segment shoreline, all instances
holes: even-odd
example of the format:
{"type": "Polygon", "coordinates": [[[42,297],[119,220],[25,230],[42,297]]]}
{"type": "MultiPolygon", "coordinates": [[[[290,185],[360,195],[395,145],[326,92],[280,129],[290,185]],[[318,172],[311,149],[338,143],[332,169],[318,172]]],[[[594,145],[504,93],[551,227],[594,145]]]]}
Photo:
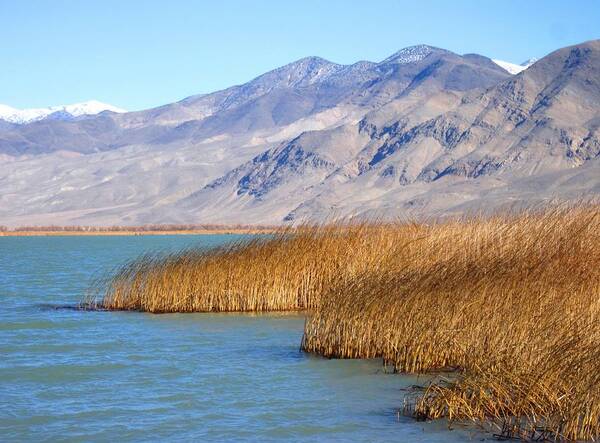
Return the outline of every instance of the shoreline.
{"type": "Polygon", "coordinates": [[[47,230],[31,231],[0,231],[0,237],[24,237],[47,236],[146,236],[169,235],[224,235],[245,234],[249,235],[256,234],[272,234],[277,229],[273,228],[264,229],[238,228],[225,229],[209,229],[187,230],[159,230],[137,231],[132,230],[114,231],[51,231],[47,230]]]}

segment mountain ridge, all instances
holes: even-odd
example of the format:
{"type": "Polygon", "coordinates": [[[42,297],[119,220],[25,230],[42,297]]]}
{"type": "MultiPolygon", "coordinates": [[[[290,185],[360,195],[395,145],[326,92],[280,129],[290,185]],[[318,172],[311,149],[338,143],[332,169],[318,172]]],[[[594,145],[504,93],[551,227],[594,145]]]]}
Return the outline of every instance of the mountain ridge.
{"type": "Polygon", "coordinates": [[[573,198],[593,194],[600,186],[593,173],[599,165],[600,87],[593,74],[600,68],[599,40],[557,50],[514,76],[490,59],[476,54],[460,55],[423,44],[400,51],[378,63],[363,61],[344,66],[316,57],[303,58],[237,86],[149,110],[99,116],[79,121],[42,121],[18,127],[0,127],[0,187],[0,224],[21,225],[32,219],[59,224],[128,224],[200,222],[237,223],[279,223],[329,219],[333,216],[440,216],[508,204],[523,205],[556,197],[573,198]]]}
{"type": "Polygon", "coordinates": [[[127,111],[112,105],[93,100],[89,101],[67,105],[52,106],[44,108],[39,108],[17,109],[6,105],[0,104],[0,120],[10,123],[19,124],[26,124],[46,119],[73,119],[78,117],[94,115],[107,111],[115,113],[123,113],[127,111]]]}

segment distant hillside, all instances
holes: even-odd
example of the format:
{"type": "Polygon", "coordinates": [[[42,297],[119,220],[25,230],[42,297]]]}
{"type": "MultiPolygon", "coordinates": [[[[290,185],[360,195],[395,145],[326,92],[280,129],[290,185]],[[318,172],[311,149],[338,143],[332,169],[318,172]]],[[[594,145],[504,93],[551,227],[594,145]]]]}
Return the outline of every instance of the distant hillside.
{"type": "Polygon", "coordinates": [[[44,120],[25,125],[0,124],[0,224],[13,226],[38,224],[89,225],[168,223],[270,224],[309,219],[323,220],[336,216],[405,216],[438,215],[510,205],[526,205],[554,198],[572,199],[600,193],[599,153],[600,95],[600,41],[592,41],[553,52],[515,76],[485,56],[473,54],[462,55],[423,45],[404,49],[378,63],[364,61],[344,66],[315,57],[305,58],[265,74],[245,84],[211,94],[190,97],[176,103],[144,111],[118,114],[113,112],[76,120],[44,120]]]}

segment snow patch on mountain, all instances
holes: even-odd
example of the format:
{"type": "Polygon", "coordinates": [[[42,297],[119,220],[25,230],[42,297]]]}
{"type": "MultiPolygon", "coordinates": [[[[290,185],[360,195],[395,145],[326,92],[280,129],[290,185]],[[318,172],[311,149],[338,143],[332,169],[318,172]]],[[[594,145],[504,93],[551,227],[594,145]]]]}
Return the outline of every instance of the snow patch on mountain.
{"type": "Polygon", "coordinates": [[[422,60],[426,57],[433,52],[433,48],[427,45],[417,45],[404,48],[391,55],[391,56],[382,61],[381,64],[386,64],[390,63],[397,64],[403,64],[414,63],[418,62],[422,60]]]}
{"type": "Polygon", "coordinates": [[[85,102],[68,105],[53,106],[44,108],[18,109],[6,105],[0,104],[0,119],[15,124],[25,124],[30,123],[48,118],[66,119],[78,117],[86,115],[95,115],[105,111],[120,113],[126,112],[125,110],[112,105],[93,100],[85,102]]]}
{"type": "Polygon", "coordinates": [[[538,61],[538,59],[534,57],[527,60],[520,64],[522,65],[520,66],[529,67],[538,61]]]}
{"type": "Polygon", "coordinates": [[[512,63],[496,59],[492,59],[493,62],[511,74],[515,75],[523,71],[535,63],[537,60],[536,58],[532,58],[519,65],[512,63]]]}

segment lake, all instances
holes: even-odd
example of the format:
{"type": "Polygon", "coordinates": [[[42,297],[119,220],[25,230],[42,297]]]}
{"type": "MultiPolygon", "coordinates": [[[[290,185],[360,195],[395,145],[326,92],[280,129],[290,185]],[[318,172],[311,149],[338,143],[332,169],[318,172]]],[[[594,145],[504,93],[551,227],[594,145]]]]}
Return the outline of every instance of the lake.
{"type": "Polygon", "coordinates": [[[234,235],[126,236],[0,237],[0,441],[243,441],[438,442],[480,440],[482,435],[463,428],[449,431],[445,422],[421,423],[397,415],[406,388],[424,379],[385,373],[380,360],[329,360],[299,352],[304,320],[301,315],[185,314],[156,315],[126,312],[86,312],[63,308],[79,303],[93,278],[144,252],[174,250],[195,245],[209,247],[241,238],[234,235]]]}

